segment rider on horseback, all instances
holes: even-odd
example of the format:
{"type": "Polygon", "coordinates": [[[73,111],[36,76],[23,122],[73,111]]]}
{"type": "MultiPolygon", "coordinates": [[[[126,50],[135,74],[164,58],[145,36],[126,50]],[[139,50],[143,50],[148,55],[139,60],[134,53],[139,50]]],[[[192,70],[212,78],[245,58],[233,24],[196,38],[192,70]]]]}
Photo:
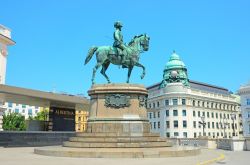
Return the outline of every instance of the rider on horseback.
{"type": "Polygon", "coordinates": [[[120,21],[118,21],[114,23],[115,30],[114,35],[113,34],[114,40],[113,47],[117,48],[117,55],[121,57],[121,64],[124,64],[125,62],[124,54],[123,51],[126,47],[123,42],[123,36],[121,32],[121,29],[123,25],[122,24],[120,21]]]}

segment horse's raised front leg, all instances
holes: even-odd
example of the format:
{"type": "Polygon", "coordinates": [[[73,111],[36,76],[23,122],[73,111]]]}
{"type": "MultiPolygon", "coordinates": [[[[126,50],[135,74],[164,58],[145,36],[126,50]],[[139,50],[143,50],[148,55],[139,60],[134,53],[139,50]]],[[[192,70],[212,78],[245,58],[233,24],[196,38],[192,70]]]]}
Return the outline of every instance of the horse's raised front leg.
{"type": "Polygon", "coordinates": [[[127,79],[127,83],[129,83],[130,76],[132,71],[133,67],[128,67],[128,74],[127,79]]]}
{"type": "Polygon", "coordinates": [[[92,84],[95,84],[95,76],[96,72],[98,69],[102,64],[101,63],[97,63],[93,69],[92,78],[92,84]]]}
{"type": "Polygon", "coordinates": [[[110,83],[110,79],[109,78],[106,74],[107,73],[105,73],[109,66],[110,62],[107,62],[103,64],[102,67],[101,74],[105,77],[108,82],[109,83],[110,83]]]}
{"type": "Polygon", "coordinates": [[[141,64],[137,62],[135,65],[135,66],[140,67],[143,69],[143,72],[141,76],[141,79],[143,79],[145,75],[145,67],[141,64]]]}

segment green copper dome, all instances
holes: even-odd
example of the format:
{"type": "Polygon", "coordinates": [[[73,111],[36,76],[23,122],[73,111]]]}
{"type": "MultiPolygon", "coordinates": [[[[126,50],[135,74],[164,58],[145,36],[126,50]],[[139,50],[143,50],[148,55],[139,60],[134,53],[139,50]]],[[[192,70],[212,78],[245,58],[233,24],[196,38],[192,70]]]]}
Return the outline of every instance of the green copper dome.
{"type": "Polygon", "coordinates": [[[177,55],[174,51],[173,53],[170,57],[170,58],[165,67],[165,69],[175,69],[182,68],[186,68],[185,64],[182,62],[179,56],[180,55],[177,55]]]}
{"type": "Polygon", "coordinates": [[[161,84],[160,88],[164,88],[168,85],[166,84],[177,83],[181,82],[184,86],[189,86],[189,82],[188,78],[187,69],[185,65],[181,60],[179,56],[178,56],[174,51],[172,55],[171,55],[169,60],[165,66],[163,73],[163,80],[161,84]]]}

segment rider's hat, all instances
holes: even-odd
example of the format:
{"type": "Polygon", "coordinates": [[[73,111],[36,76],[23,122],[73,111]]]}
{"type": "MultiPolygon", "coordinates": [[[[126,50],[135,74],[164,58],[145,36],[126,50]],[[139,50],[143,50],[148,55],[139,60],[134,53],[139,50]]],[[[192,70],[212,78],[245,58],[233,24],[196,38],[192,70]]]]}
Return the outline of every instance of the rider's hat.
{"type": "Polygon", "coordinates": [[[117,27],[122,27],[123,26],[121,22],[120,21],[116,21],[114,24],[114,27],[119,28],[117,27]]]}

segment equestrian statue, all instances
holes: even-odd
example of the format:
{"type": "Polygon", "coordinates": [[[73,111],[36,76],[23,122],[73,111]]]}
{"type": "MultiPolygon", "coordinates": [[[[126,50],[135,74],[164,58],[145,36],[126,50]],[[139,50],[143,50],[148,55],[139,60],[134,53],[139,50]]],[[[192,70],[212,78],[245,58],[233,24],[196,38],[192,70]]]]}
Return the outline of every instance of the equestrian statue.
{"type": "Polygon", "coordinates": [[[139,58],[140,54],[144,51],[148,51],[149,47],[149,43],[150,37],[145,34],[138,35],[133,37],[133,38],[129,43],[128,45],[124,44],[123,41],[123,36],[121,32],[122,24],[120,21],[118,21],[114,23],[115,31],[113,37],[114,37],[114,41],[113,46],[94,46],[89,49],[87,56],[85,60],[85,65],[89,62],[94,54],[96,54],[96,57],[97,63],[93,69],[92,78],[92,84],[96,83],[95,82],[95,75],[98,68],[102,66],[101,73],[106,79],[110,84],[110,78],[106,75],[106,71],[111,63],[115,65],[119,65],[123,68],[128,68],[127,83],[129,83],[130,76],[133,68],[135,66],[140,67],[144,70],[143,71],[141,75],[141,79],[143,79],[145,75],[145,67],[141,64],[139,62],[139,58]]]}

